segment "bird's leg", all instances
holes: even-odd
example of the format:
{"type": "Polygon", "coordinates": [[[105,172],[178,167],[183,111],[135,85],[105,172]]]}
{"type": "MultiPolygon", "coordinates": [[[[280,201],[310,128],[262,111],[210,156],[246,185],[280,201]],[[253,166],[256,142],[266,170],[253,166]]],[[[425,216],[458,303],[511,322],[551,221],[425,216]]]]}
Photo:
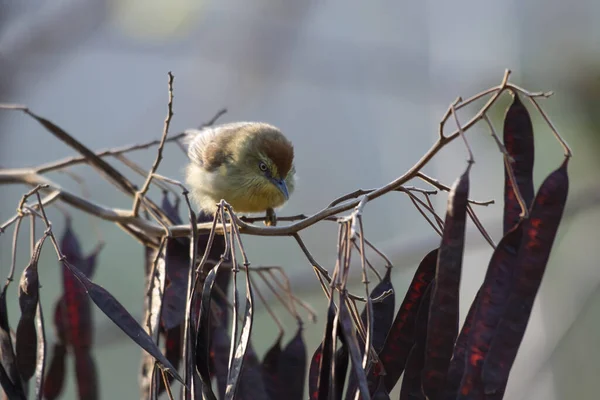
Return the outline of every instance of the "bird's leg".
{"type": "Polygon", "coordinates": [[[276,226],[277,222],[277,217],[275,212],[273,208],[269,208],[266,210],[266,214],[264,224],[267,226],[276,226]]]}

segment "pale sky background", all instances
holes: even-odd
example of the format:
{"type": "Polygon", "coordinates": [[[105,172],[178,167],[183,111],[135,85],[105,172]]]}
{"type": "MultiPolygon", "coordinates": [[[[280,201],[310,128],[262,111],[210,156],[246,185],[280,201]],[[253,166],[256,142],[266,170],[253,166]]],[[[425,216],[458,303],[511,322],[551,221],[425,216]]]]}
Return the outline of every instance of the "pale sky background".
{"type": "MultiPolygon", "coordinates": [[[[295,144],[298,190],[280,214],[315,213],[334,198],[358,188],[373,188],[389,182],[414,164],[436,139],[439,119],[458,94],[465,98],[500,82],[505,68],[513,69],[512,82],[531,90],[555,90],[555,97],[541,102],[576,153],[570,165],[571,201],[585,188],[597,193],[597,148],[585,110],[578,104],[574,84],[600,59],[600,3],[590,0],[567,2],[552,0],[485,2],[471,0],[450,2],[241,0],[199,1],[118,0],[92,1],[61,0],[23,2],[0,0],[0,102],[22,103],[65,129],[94,150],[159,139],[166,113],[168,70],[175,74],[175,111],[171,133],[199,125],[224,106],[230,111],[219,121],[262,120],[280,127],[295,144]]],[[[510,381],[506,400],[595,399],[600,366],[600,277],[595,254],[600,213],[590,207],[564,221],[510,381]]],[[[367,205],[365,216],[368,238],[386,251],[397,267],[393,275],[399,305],[417,263],[439,239],[402,194],[392,194],[367,205]]],[[[85,237],[84,250],[95,247],[95,225],[101,229],[107,244],[94,280],[112,293],[135,315],[141,315],[143,288],[141,246],[116,227],[73,211],[77,233],[85,237]]],[[[95,351],[103,398],[136,398],[140,351],[99,312],[94,314],[98,328],[95,351]]],[[[7,167],[33,166],[74,154],[23,114],[0,112],[0,166],[7,167]]],[[[472,198],[498,200],[495,206],[476,209],[495,240],[501,238],[502,160],[486,129],[474,129],[468,135],[477,162],[472,173],[472,198]]],[[[290,275],[294,289],[319,310],[325,304],[311,268],[292,239],[244,237],[253,265],[282,265],[290,275]]],[[[463,271],[463,318],[484,275],[491,250],[470,224],[463,271]]],[[[536,115],[536,187],[561,161],[561,150],[536,115]]],[[[444,150],[424,171],[449,185],[463,171],[466,157],[464,147],[457,141],[444,150]]],[[[322,265],[332,268],[335,257],[335,224],[324,222],[302,234],[308,246],[322,265]]],[[[42,301],[49,316],[61,287],[58,265],[51,250],[45,250],[41,262],[42,301]]],[[[72,169],[85,178],[92,197],[102,205],[126,208],[131,202],[85,167],[72,169]]],[[[259,306],[253,342],[260,356],[275,340],[274,324],[259,306]]],[[[181,180],[185,160],[177,146],[168,146],[159,173],[181,180]]],[[[0,191],[0,222],[10,217],[26,187],[4,185],[0,191]]],[[[0,274],[6,274],[10,261],[10,235],[0,236],[0,274]]],[[[317,326],[306,325],[309,358],[321,339],[323,317],[317,326]]],[[[15,284],[10,291],[12,327],[19,318],[15,284]]],[[[490,115],[500,133],[507,99],[490,115]]],[[[155,155],[153,151],[139,152],[133,158],[148,169],[155,155]]],[[[75,191],[80,190],[69,177],[54,173],[51,178],[75,191]]],[[[57,232],[63,231],[63,216],[54,209],[48,209],[57,232]]],[[[447,196],[438,195],[435,204],[442,215],[447,196]]],[[[27,263],[25,245],[19,253],[19,269],[27,263]]],[[[72,378],[65,399],[75,398],[72,378]]],[[[288,338],[296,329],[288,318],[288,338]]],[[[360,274],[357,268],[352,278],[359,283],[360,274]]],[[[472,114],[460,114],[465,122],[472,114]]]]}

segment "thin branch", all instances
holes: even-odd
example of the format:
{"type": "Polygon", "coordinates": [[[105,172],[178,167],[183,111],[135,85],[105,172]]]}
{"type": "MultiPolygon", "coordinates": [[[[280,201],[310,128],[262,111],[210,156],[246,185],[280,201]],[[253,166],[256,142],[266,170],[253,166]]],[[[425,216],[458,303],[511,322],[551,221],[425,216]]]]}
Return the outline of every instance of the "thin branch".
{"type": "Polygon", "coordinates": [[[425,219],[436,233],[441,237],[442,233],[440,229],[433,223],[427,215],[421,208],[421,207],[418,203],[416,197],[412,196],[408,196],[417,210],[425,219]]]}
{"type": "MultiPolygon", "coordinates": [[[[147,173],[141,166],[122,154],[118,154],[113,157],[129,168],[137,174],[144,177],[147,177],[147,173]]],[[[179,195],[173,189],[161,182],[153,180],[152,183],[157,186],[164,191],[168,191],[175,195],[179,195]]]]}
{"type": "Polygon", "coordinates": [[[167,395],[169,399],[170,400],[174,400],[170,385],[168,378],[166,374],[166,371],[161,368],[160,370],[163,381],[167,395]]]}
{"type": "Polygon", "coordinates": [[[440,216],[436,213],[435,214],[435,209],[429,196],[427,195],[425,195],[426,200],[428,205],[431,210],[434,210],[433,214],[440,229],[441,230],[443,230],[444,222],[440,216]]]}
{"type": "MultiPolygon", "coordinates": [[[[91,194],[84,178],[79,175],[71,171],[66,169],[58,171],[68,176],[78,184],[81,190],[82,197],[89,199],[91,198],[91,194]]],[[[97,239],[100,243],[105,243],[104,238],[101,230],[100,230],[98,222],[92,216],[88,214],[88,219],[90,224],[95,232],[97,239]]],[[[68,215],[67,211],[62,209],[57,204],[57,208],[67,217],[68,215]]]]}
{"type": "Polygon", "coordinates": [[[569,158],[572,156],[572,152],[569,146],[559,133],[549,118],[543,110],[539,105],[534,97],[528,96],[529,99],[541,115],[552,131],[554,135],[561,145],[565,153],[565,157],[569,158]]]}
{"type": "Polygon", "coordinates": [[[306,310],[310,318],[313,323],[317,321],[317,315],[314,309],[307,303],[295,295],[292,290],[291,286],[290,281],[283,268],[279,267],[266,267],[269,268],[268,272],[272,279],[277,285],[282,290],[287,293],[291,301],[296,303],[306,310]],[[286,284],[282,284],[279,280],[274,274],[272,270],[275,270],[279,272],[286,284]]]}
{"type": "Polygon", "coordinates": [[[453,104],[449,107],[451,108],[454,119],[461,137],[463,140],[468,152],[468,163],[473,165],[474,161],[475,163],[473,153],[464,133],[464,132],[460,123],[455,109],[454,104],[453,104]]]}
{"type": "MultiPolygon", "coordinates": [[[[160,139],[142,143],[98,151],[94,154],[98,157],[103,158],[109,156],[114,156],[140,150],[144,150],[160,144],[161,140],[160,139]]],[[[85,163],[88,163],[88,159],[84,156],[80,156],[78,157],[71,157],[39,166],[33,169],[36,173],[41,174],[57,170],[63,169],[67,167],[85,163]]],[[[225,108],[220,110],[208,121],[200,126],[205,127],[213,125],[227,110],[225,108]]],[[[178,142],[186,136],[186,132],[181,132],[166,139],[166,142],[178,142]]],[[[10,108],[12,105],[4,105],[0,104],[0,109],[19,109],[25,108],[25,106],[14,106],[14,108],[10,108]]]]}
{"type": "Polygon", "coordinates": [[[18,236],[20,228],[22,222],[22,218],[18,218],[15,228],[13,236],[12,247],[11,265],[7,279],[4,288],[6,289],[13,280],[14,273],[16,268],[16,260],[17,252],[18,236]]]}
{"type": "MultiPolygon", "coordinates": [[[[265,308],[277,326],[279,331],[279,336],[283,335],[285,331],[281,322],[269,305],[269,302],[265,299],[257,286],[250,275],[249,274],[249,278],[252,282],[254,289],[265,308]]],[[[264,280],[263,276],[259,274],[260,277],[264,280]]]]}
{"type": "MultiPolygon", "coordinates": [[[[369,268],[377,277],[380,282],[382,279],[381,275],[368,259],[365,255],[365,260],[366,264],[369,268]]],[[[353,243],[353,247],[360,252],[360,248],[358,244],[357,245],[356,240],[354,240],[353,243]]],[[[364,241],[361,236],[357,233],[358,236],[360,241],[364,241]]]]}
{"type": "Polygon", "coordinates": [[[374,245],[365,237],[363,237],[364,242],[376,253],[382,258],[385,260],[386,264],[385,268],[391,268],[394,266],[393,265],[390,259],[380,250],[374,245]]]}
{"type": "Polygon", "coordinates": [[[527,207],[526,203],[522,195],[513,170],[512,163],[514,163],[514,159],[510,155],[503,144],[500,141],[498,137],[492,124],[487,115],[485,115],[484,120],[487,124],[491,132],[492,136],[495,139],[500,151],[503,155],[505,167],[512,185],[513,190],[516,198],[521,210],[520,218],[527,218],[529,215],[529,211],[527,207]]]}
{"type": "Polygon", "coordinates": [[[484,238],[490,245],[493,249],[497,248],[493,240],[481,222],[472,208],[471,205],[467,205],[467,212],[469,216],[476,226],[484,238]]]}
{"type": "MultiPolygon", "coordinates": [[[[452,189],[448,186],[443,184],[436,179],[428,176],[422,172],[418,172],[414,176],[426,182],[444,192],[448,192],[452,189]]],[[[468,200],[468,202],[475,205],[484,206],[495,204],[495,200],[479,201],[472,200],[468,200]]]]}
{"type": "Polygon", "coordinates": [[[173,111],[172,107],[173,103],[173,83],[174,77],[170,71],[168,73],[168,93],[169,97],[167,109],[168,108],[167,115],[164,122],[164,126],[162,136],[157,151],[157,155],[144,184],[140,190],[136,192],[132,210],[132,214],[136,217],[138,214],[141,200],[148,191],[153,178],[153,175],[157,170],[163,157],[162,154],[166,139],[167,138],[171,120],[173,115],[173,111]]]}

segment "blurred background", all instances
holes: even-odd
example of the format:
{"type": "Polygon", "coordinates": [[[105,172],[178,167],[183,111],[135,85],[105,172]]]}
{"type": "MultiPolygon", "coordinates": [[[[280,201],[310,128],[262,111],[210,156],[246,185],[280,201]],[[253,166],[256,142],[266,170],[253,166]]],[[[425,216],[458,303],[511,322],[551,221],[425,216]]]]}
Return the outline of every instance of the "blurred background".
{"type": "MultiPolygon", "coordinates": [[[[571,183],[568,206],[511,378],[505,399],[595,399],[600,371],[600,276],[595,252],[598,241],[600,187],[598,183],[600,108],[600,2],[589,0],[569,2],[550,0],[483,2],[473,0],[405,2],[394,1],[174,0],[20,1],[0,0],[0,102],[21,103],[59,125],[94,150],[149,141],[160,137],[167,105],[167,71],[175,74],[173,133],[202,124],[225,106],[229,111],[219,121],[262,120],[280,127],[295,144],[298,190],[279,214],[316,213],[336,197],[356,189],[378,187],[401,175],[436,141],[438,122],[450,103],[459,95],[465,98],[500,83],[505,68],[513,69],[512,82],[533,91],[554,90],[555,96],[540,102],[575,152],[569,168],[571,183]]],[[[403,194],[394,193],[368,204],[365,211],[367,238],[384,250],[394,263],[393,278],[400,304],[418,261],[440,240],[403,194]]],[[[142,315],[143,281],[142,246],[115,226],[69,208],[86,251],[91,251],[101,236],[106,242],[94,280],[110,291],[137,317],[142,315]]],[[[137,399],[140,350],[101,313],[94,311],[96,352],[102,398],[137,399]]],[[[75,154],[22,113],[0,111],[0,167],[31,167],[75,154]]],[[[472,199],[496,199],[495,205],[475,208],[496,242],[501,234],[503,168],[501,157],[487,130],[482,127],[467,134],[477,159],[471,180],[472,199]]],[[[294,290],[318,310],[324,310],[325,298],[306,259],[291,238],[244,237],[253,265],[282,265],[289,274],[294,290]]],[[[491,250],[470,223],[463,270],[461,311],[463,319],[483,278],[491,250]]],[[[562,151],[539,116],[532,112],[536,133],[536,187],[562,160],[562,151]]],[[[424,171],[450,186],[467,164],[463,143],[455,140],[429,164],[424,171]]],[[[307,245],[321,264],[331,269],[335,259],[336,225],[325,221],[302,234],[307,245]]],[[[132,202],[87,167],[70,169],[84,178],[90,197],[104,206],[128,208],[132,202]]],[[[61,276],[55,256],[48,245],[41,258],[42,301],[48,317],[61,290],[61,276]]],[[[261,357],[277,336],[275,325],[259,304],[252,343],[261,357]]],[[[170,144],[158,173],[180,180],[186,160],[179,148],[170,144]]],[[[26,186],[13,185],[0,188],[0,222],[11,217],[26,186]]],[[[322,336],[323,314],[316,325],[304,324],[309,359],[322,336]]],[[[0,275],[7,274],[11,256],[10,234],[0,236],[0,275]]],[[[510,98],[507,94],[490,115],[498,133],[510,98]]],[[[28,262],[27,229],[23,230],[17,259],[19,272],[28,262]]],[[[18,321],[17,284],[9,290],[9,311],[13,328],[18,321]]],[[[83,188],[65,174],[53,173],[48,177],[79,194],[83,188]]],[[[137,152],[131,158],[148,169],[155,156],[155,150],[137,152]]],[[[64,230],[64,216],[54,207],[47,209],[57,234],[64,230]]],[[[294,320],[278,308],[288,327],[286,341],[295,333],[294,320]]],[[[65,399],[76,398],[71,364],[65,399]]],[[[435,204],[440,214],[444,213],[446,194],[438,194],[435,204]]],[[[355,290],[361,290],[359,268],[353,271],[355,290]]],[[[477,111],[473,107],[459,115],[464,122],[477,111]]],[[[119,166],[139,184],[144,179],[119,166]]],[[[160,201],[160,191],[152,191],[153,199],[160,201]]],[[[48,320],[49,342],[55,341],[48,320]]],[[[383,269],[383,263],[373,256],[372,260],[383,269]]]]}

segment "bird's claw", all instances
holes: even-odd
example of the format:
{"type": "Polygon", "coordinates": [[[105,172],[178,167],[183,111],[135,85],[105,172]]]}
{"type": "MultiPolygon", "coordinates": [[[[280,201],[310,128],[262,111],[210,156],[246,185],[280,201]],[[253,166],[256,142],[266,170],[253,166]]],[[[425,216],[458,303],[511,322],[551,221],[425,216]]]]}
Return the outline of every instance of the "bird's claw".
{"type": "Polygon", "coordinates": [[[277,223],[277,219],[275,211],[271,208],[266,209],[266,214],[265,218],[264,223],[267,226],[276,226],[277,223]]]}

